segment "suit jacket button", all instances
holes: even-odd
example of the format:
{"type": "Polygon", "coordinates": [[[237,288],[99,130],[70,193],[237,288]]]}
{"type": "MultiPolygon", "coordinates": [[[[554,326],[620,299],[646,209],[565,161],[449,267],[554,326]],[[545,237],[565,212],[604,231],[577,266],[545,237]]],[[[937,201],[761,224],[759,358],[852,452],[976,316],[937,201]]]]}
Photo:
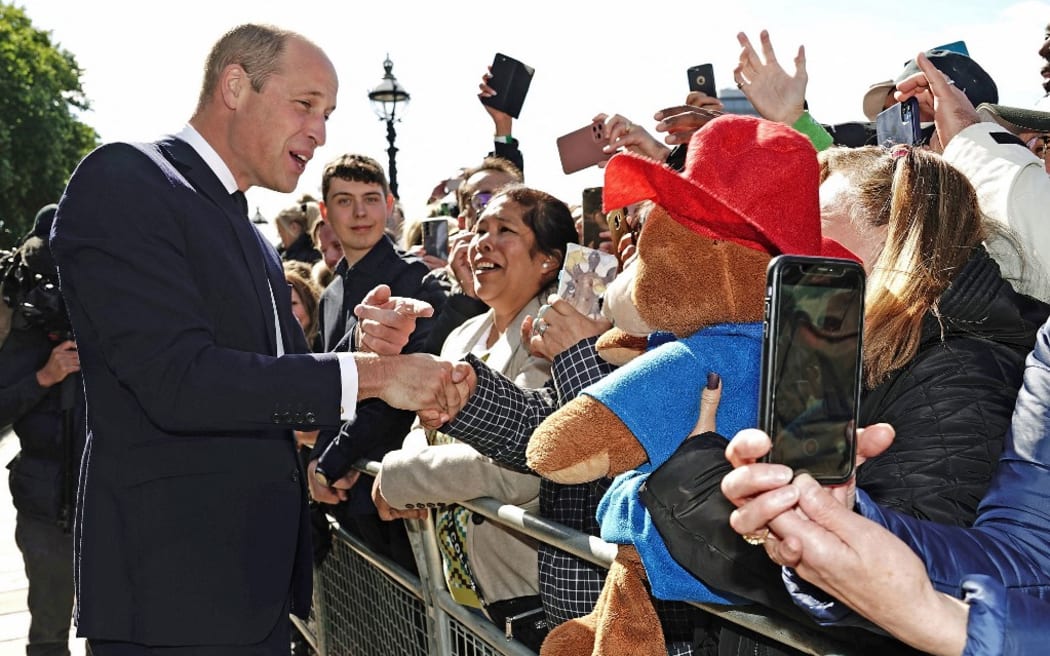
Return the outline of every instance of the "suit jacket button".
{"type": "Polygon", "coordinates": [[[305,416],[305,423],[311,425],[316,423],[316,417],[315,413],[311,412],[307,412],[305,416]]]}
{"type": "Polygon", "coordinates": [[[281,413],[277,412],[273,412],[272,419],[275,424],[279,424],[282,423],[281,418],[281,413]]]}
{"type": "Polygon", "coordinates": [[[299,474],[298,470],[293,470],[292,474],[291,475],[291,479],[293,483],[298,483],[299,481],[299,474]]]}
{"type": "Polygon", "coordinates": [[[293,417],[292,419],[292,423],[297,424],[302,424],[303,422],[303,418],[301,414],[300,413],[296,413],[293,417]]]}

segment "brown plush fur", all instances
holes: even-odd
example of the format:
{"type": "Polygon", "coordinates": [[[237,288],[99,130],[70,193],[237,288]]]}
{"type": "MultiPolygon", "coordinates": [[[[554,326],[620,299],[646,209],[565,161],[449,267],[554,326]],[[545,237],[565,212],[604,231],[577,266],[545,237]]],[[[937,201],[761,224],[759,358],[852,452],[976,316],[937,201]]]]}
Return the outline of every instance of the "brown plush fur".
{"type": "Polygon", "coordinates": [[[722,323],[736,323],[760,321],[763,315],[765,270],[770,258],[768,254],[728,241],[715,241],[704,238],[675,221],[658,205],[649,215],[639,240],[639,259],[634,292],[639,314],[652,327],[685,337],[706,326],[722,323]]]}
{"type": "MultiPolygon", "coordinates": [[[[764,310],[764,279],[770,255],[732,242],[707,239],[676,222],[658,205],[649,215],[639,238],[639,254],[632,293],[640,318],[655,330],[669,331],[680,337],[691,335],[703,327],[719,323],[761,321],[764,310]]],[[[582,394],[541,423],[530,440],[527,453],[528,465],[540,475],[560,483],[581,483],[635,469],[647,461],[647,454],[632,433],[614,413],[590,397],[582,394]]],[[[665,654],[664,636],[644,582],[644,569],[633,546],[620,546],[617,558],[609,572],[598,603],[591,614],[553,628],[543,645],[540,656],[644,656],[665,654]]],[[[609,362],[627,361],[644,352],[646,344],[639,337],[614,327],[599,339],[599,351],[609,362]]]]}
{"type": "Polygon", "coordinates": [[[576,484],[613,476],[629,470],[646,461],[646,453],[625,424],[609,409],[589,396],[581,395],[555,412],[537,428],[529,442],[526,454],[529,466],[550,480],[563,484],[576,484]],[[573,436],[567,441],[563,436],[573,436]]]}
{"type": "Polygon", "coordinates": [[[614,365],[621,366],[646,351],[648,343],[647,336],[637,336],[622,330],[614,326],[599,337],[596,344],[596,350],[603,359],[614,365]]]}
{"type": "Polygon", "coordinates": [[[589,648],[582,652],[581,647],[593,645],[593,653],[621,656],[664,656],[666,652],[662,638],[654,641],[654,636],[663,636],[658,616],[650,603],[624,603],[625,600],[647,599],[649,594],[643,582],[645,578],[644,569],[637,551],[631,546],[620,546],[616,558],[611,566],[604,586],[593,613],[578,620],[563,624],[550,634],[541,647],[540,656],[560,656],[592,653],[589,648]]]}

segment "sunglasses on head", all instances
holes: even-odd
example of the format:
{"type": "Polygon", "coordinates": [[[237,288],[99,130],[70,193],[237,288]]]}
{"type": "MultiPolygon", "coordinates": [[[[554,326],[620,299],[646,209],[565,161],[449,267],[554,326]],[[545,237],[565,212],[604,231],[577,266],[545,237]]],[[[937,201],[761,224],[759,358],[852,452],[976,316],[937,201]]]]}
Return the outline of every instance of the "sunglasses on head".
{"type": "Polygon", "coordinates": [[[470,202],[475,211],[481,213],[489,203],[495,194],[491,192],[477,192],[472,195],[470,202]]]}

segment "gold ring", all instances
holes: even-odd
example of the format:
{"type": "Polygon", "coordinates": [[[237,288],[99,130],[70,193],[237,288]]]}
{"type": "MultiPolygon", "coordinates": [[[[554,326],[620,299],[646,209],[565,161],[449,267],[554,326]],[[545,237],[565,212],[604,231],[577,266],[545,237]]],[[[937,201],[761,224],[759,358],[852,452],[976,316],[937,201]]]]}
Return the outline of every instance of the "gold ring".
{"type": "Polygon", "coordinates": [[[624,132],[626,133],[630,133],[633,128],[633,124],[632,124],[628,122],[625,127],[624,132]]]}
{"type": "Polygon", "coordinates": [[[759,533],[742,535],[742,537],[748,544],[756,546],[764,544],[769,535],[769,529],[765,528],[759,533]]]}

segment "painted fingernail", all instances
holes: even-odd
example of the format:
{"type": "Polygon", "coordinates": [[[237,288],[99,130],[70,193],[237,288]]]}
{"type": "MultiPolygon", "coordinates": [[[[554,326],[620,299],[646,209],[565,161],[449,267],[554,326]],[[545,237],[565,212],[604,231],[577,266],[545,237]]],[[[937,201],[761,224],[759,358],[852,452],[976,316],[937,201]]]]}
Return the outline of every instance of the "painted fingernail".
{"type": "Polygon", "coordinates": [[[720,377],[717,373],[713,372],[709,372],[707,375],[707,382],[706,386],[708,390],[713,390],[717,389],[721,381],[720,377]]]}

